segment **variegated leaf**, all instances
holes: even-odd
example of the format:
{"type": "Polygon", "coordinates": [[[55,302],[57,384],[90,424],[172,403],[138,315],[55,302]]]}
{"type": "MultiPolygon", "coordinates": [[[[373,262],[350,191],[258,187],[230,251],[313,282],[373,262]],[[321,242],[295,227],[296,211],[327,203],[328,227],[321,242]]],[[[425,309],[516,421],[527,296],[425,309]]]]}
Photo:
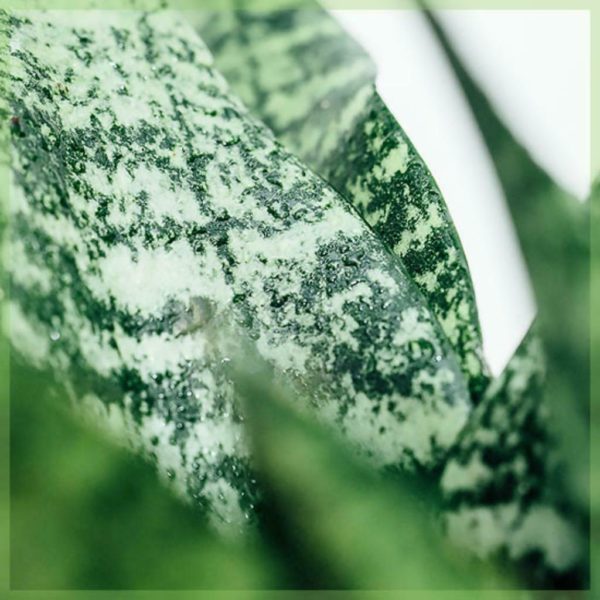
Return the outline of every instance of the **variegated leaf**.
{"type": "Polygon", "coordinates": [[[240,415],[233,403],[233,391],[222,364],[227,359],[214,349],[209,334],[229,321],[249,332],[261,356],[303,386],[311,387],[314,409],[322,420],[341,432],[376,465],[433,467],[440,463],[471,410],[466,386],[454,355],[436,321],[399,262],[335,192],[276,142],[270,132],[248,114],[213,66],[210,53],[183,16],[168,12],[150,13],[95,11],[80,12],[26,12],[10,18],[12,163],[10,263],[11,291],[11,334],[14,347],[32,363],[53,369],[81,402],[138,449],[155,459],[163,475],[182,493],[206,508],[217,521],[240,526],[254,514],[257,493],[240,415]]]}
{"type": "Polygon", "coordinates": [[[220,10],[199,19],[199,28],[215,57],[216,63],[237,93],[291,151],[297,154],[344,196],[376,231],[387,246],[402,259],[409,273],[428,300],[458,356],[474,397],[478,397],[488,383],[487,368],[484,361],[475,298],[465,256],[438,186],[404,131],[382,101],[375,88],[375,68],[369,56],[327,13],[306,1],[299,9],[269,11],[247,10],[220,10]]]}

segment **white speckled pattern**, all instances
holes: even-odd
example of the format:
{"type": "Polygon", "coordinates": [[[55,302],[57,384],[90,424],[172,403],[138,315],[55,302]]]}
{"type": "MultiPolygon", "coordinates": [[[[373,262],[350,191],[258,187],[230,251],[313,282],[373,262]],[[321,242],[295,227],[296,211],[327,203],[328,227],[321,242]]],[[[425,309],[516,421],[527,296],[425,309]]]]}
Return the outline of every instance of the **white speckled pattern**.
{"type": "Polygon", "coordinates": [[[193,29],[174,13],[90,12],[29,12],[12,19],[12,136],[13,142],[11,324],[13,344],[24,358],[64,376],[73,397],[156,462],[163,475],[179,491],[205,508],[217,523],[239,526],[252,516],[258,494],[223,358],[210,342],[207,332],[229,321],[246,330],[261,355],[299,384],[313,384],[312,404],[321,418],[342,432],[360,452],[378,466],[436,466],[464,424],[470,409],[466,386],[453,353],[435,319],[404,270],[374,234],[329,186],[283,149],[264,126],[251,118],[213,67],[209,53],[193,29]]]}

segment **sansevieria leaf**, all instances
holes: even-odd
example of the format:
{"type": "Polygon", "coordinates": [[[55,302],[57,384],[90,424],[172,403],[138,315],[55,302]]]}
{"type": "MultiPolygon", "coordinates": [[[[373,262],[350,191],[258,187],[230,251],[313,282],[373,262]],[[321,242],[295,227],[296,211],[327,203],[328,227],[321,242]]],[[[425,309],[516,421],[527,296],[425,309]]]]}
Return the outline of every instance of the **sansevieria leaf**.
{"type": "MultiPolygon", "coordinates": [[[[506,126],[481,88],[466,69],[440,24],[430,12],[426,14],[461,84],[486,141],[507,200],[535,291],[538,308],[535,331],[542,339],[547,357],[547,381],[540,402],[549,415],[542,424],[551,443],[552,456],[558,463],[543,482],[545,495],[554,498],[554,505],[566,507],[574,514],[569,520],[581,539],[587,538],[589,513],[589,406],[590,390],[589,351],[589,272],[590,263],[589,201],[582,203],[560,188],[544,170],[536,164],[526,150],[506,126]]],[[[546,567],[561,571],[571,566],[577,577],[576,586],[586,581],[587,556],[585,551],[580,552],[576,563],[567,543],[563,552],[545,556],[546,567]]],[[[519,485],[526,486],[538,476],[529,464],[520,476],[519,485]]],[[[521,362],[517,356],[508,367],[509,371],[521,362]]],[[[520,377],[527,378],[526,368],[520,377]]]]}
{"type": "Polygon", "coordinates": [[[475,298],[465,256],[438,186],[404,131],[382,101],[375,87],[375,66],[364,50],[322,9],[312,2],[297,3],[289,10],[236,10],[248,4],[232,2],[229,10],[216,11],[199,18],[199,28],[215,57],[216,63],[237,93],[291,151],[297,154],[344,196],[376,231],[387,246],[402,259],[409,273],[427,298],[457,354],[474,396],[478,397],[487,383],[487,369],[484,362],[475,298]]]}
{"type": "Polygon", "coordinates": [[[426,13],[463,89],[489,149],[508,204],[530,274],[537,301],[542,334],[547,337],[549,358],[553,358],[554,352],[560,352],[564,375],[571,378],[573,392],[590,380],[586,374],[589,354],[589,313],[588,281],[589,276],[589,202],[579,202],[559,186],[531,157],[527,151],[506,126],[481,88],[466,69],[441,26],[431,13],[426,13]]]}
{"type": "MultiPolygon", "coordinates": [[[[598,442],[600,438],[600,396],[598,392],[600,384],[600,372],[598,368],[600,353],[600,322],[598,312],[594,311],[591,321],[591,361],[593,367],[591,373],[591,418],[590,437],[592,441],[591,448],[591,464],[597,464],[600,459],[600,446],[598,442]]],[[[590,209],[592,238],[591,251],[591,296],[592,306],[598,306],[600,302],[600,246],[598,234],[600,230],[600,174],[596,174],[590,197],[590,209]]],[[[591,523],[600,523],[600,479],[592,473],[590,480],[590,496],[591,523]]],[[[591,542],[591,554],[597,556],[600,551],[600,530],[596,527],[592,527],[590,532],[591,542]]]]}
{"type": "Polygon", "coordinates": [[[545,358],[540,340],[534,327],[528,333],[500,377],[491,384],[481,402],[473,412],[444,470],[441,483],[446,505],[445,519],[450,539],[481,557],[503,556],[519,564],[527,581],[534,585],[543,585],[553,578],[564,583],[577,581],[582,575],[578,570],[585,552],[577,514],[565,504],[563,494],[557,495],[551,480],[561,476],[561,461],[556,442],[551,436],[551,417],[544,395],[546,373],[545,358]]]}
{"type": "Polygon", "coordinates": [[[298,387],[310,386],[314,411],[377,466],[437,467],[464,424],[471,405],[458,363],[436,320],[400,262],[336,192],[278,144],[266,127],[249,115],[213,66],[208,50],[183,16],[172,12],[25,12],[9,18],[11,58],[10,102],[12,139],[11,236],[8,246],[11,283],[11,336],[15,349],[32,364],[48,368],[62,376],[73,397],[156,462],[164,476],[176,489],[202,506],[218,521],[241,527],[252,516],[257,494],[241,418],[233,403],[233,389],[222,368],[227,359],[214,350],[208,336],[226,322],[246,330],[263,358],[288,374],[298,387]]]}

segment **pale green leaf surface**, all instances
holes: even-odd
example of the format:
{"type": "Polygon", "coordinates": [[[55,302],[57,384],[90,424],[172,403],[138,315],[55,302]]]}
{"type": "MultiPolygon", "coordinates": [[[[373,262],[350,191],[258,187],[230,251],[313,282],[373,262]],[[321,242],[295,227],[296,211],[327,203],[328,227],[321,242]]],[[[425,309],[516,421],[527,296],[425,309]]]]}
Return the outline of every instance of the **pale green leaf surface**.
{"type": "Polygon", "coordinates": [[[171,12],[60,11],[22,14],[11,21],[11,117],[12,151],[11,224],[8,244],[11,291],[10,319],[13,348],[31,363],[63,374],[74,403],[146,455],[154,456],[163,478],[178,492],[208,510],[218,527],[244,528],[258,496],[242,424],[232,404],[233,390],[220,372],[221,360],[208,347],[207,326],[230,320],[249,331],[264,358],[289,373],[299,386],[310,383],[314,387],[313,408],[322,420],[343,433],[377,467],[436,469],[467,418],[471,402],[457,360],[433,314],[399,262],[335,191],[277,143],[270,131],[250,115],[214,67],[208,49],[182,15],[171,12]]]}
{"type": "Polygon", "coordinates": [[[401,258],[409,273],[429,302],[458,356],[474,397],[479,397],[487,382],[487,368],[484,361],[475,298],[465,256],[438,186],[407,136],[375,90],[376,70],[370,57],[327,13],[310,2],[299,3],[301,8],[282,11],[237,10],[247,4],[234,2],[229,5],[236,10],[223,10],[199,18],[199,29],[214,55],[217,64],[232,86],[253,112],[261,118],[290,150],[298,155],[340,192],[366,220],[390,249],[401,258]]]}

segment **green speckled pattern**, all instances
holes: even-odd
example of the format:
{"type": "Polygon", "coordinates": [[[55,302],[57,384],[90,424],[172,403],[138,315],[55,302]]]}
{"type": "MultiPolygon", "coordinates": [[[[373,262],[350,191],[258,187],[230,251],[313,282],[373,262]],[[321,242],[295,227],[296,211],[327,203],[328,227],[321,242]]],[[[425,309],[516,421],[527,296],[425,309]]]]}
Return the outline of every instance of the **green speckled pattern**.
{"type": "Polygon", "coordinates": [[[245,329],[262,357],[312,392],[312,403],[320,418],[342,432],[362,454],[379,466],[436,467],[464,425],[470,408],[468,393],[456,359],[436,321],[399,262],[367,226],[326,183],[284,150],[231,94],[196,32],[177,13],[56,12],[21,13],[11,19],[12,234],[8,245],[11,285],[11,337],[16,351],[32,363],[62,374],[76,401],[136,448],[155,460],[161,473],[179,492],[206,508],[216,522],[239,526],[252,516],[257,492],[227,369],[227,356],[216,350],[208,332],[219,332],[221,323],[245,329]]]}
{"type": "Polygon", "coordinates": [[[323,10],[303,9],[271,12],[224,10],[199,18],[199,29],[215,56],[216,64],[247,105],[274,130],[279,139],[350,201],[391,250],[402,259],[408,271],[428,300],[458,356],[474,397],[479,398],[488,383],[488,373],[483,356],[475,297],[464,253],[441,194],[433,178],[405,133],[382,101],[375,89],[375,67],[365,51],[323,10]]]}
{"type": "Polygon", "coordinates": [[[474,410],[444,470],[441,483],[447,506],[445,519],[450,539],[483,557],[503,555],[524,565],[530,581],[545,581],[547,569],[562,573],[573,567],[581,557],[581,539],[570,515],[553,494],[548,481],[559,474],[555,441],[550,434],[548,409],[544,401],[545,361],[537,328],[533,326],[500,377],[491,384],[479,406],[474,410]]]}

